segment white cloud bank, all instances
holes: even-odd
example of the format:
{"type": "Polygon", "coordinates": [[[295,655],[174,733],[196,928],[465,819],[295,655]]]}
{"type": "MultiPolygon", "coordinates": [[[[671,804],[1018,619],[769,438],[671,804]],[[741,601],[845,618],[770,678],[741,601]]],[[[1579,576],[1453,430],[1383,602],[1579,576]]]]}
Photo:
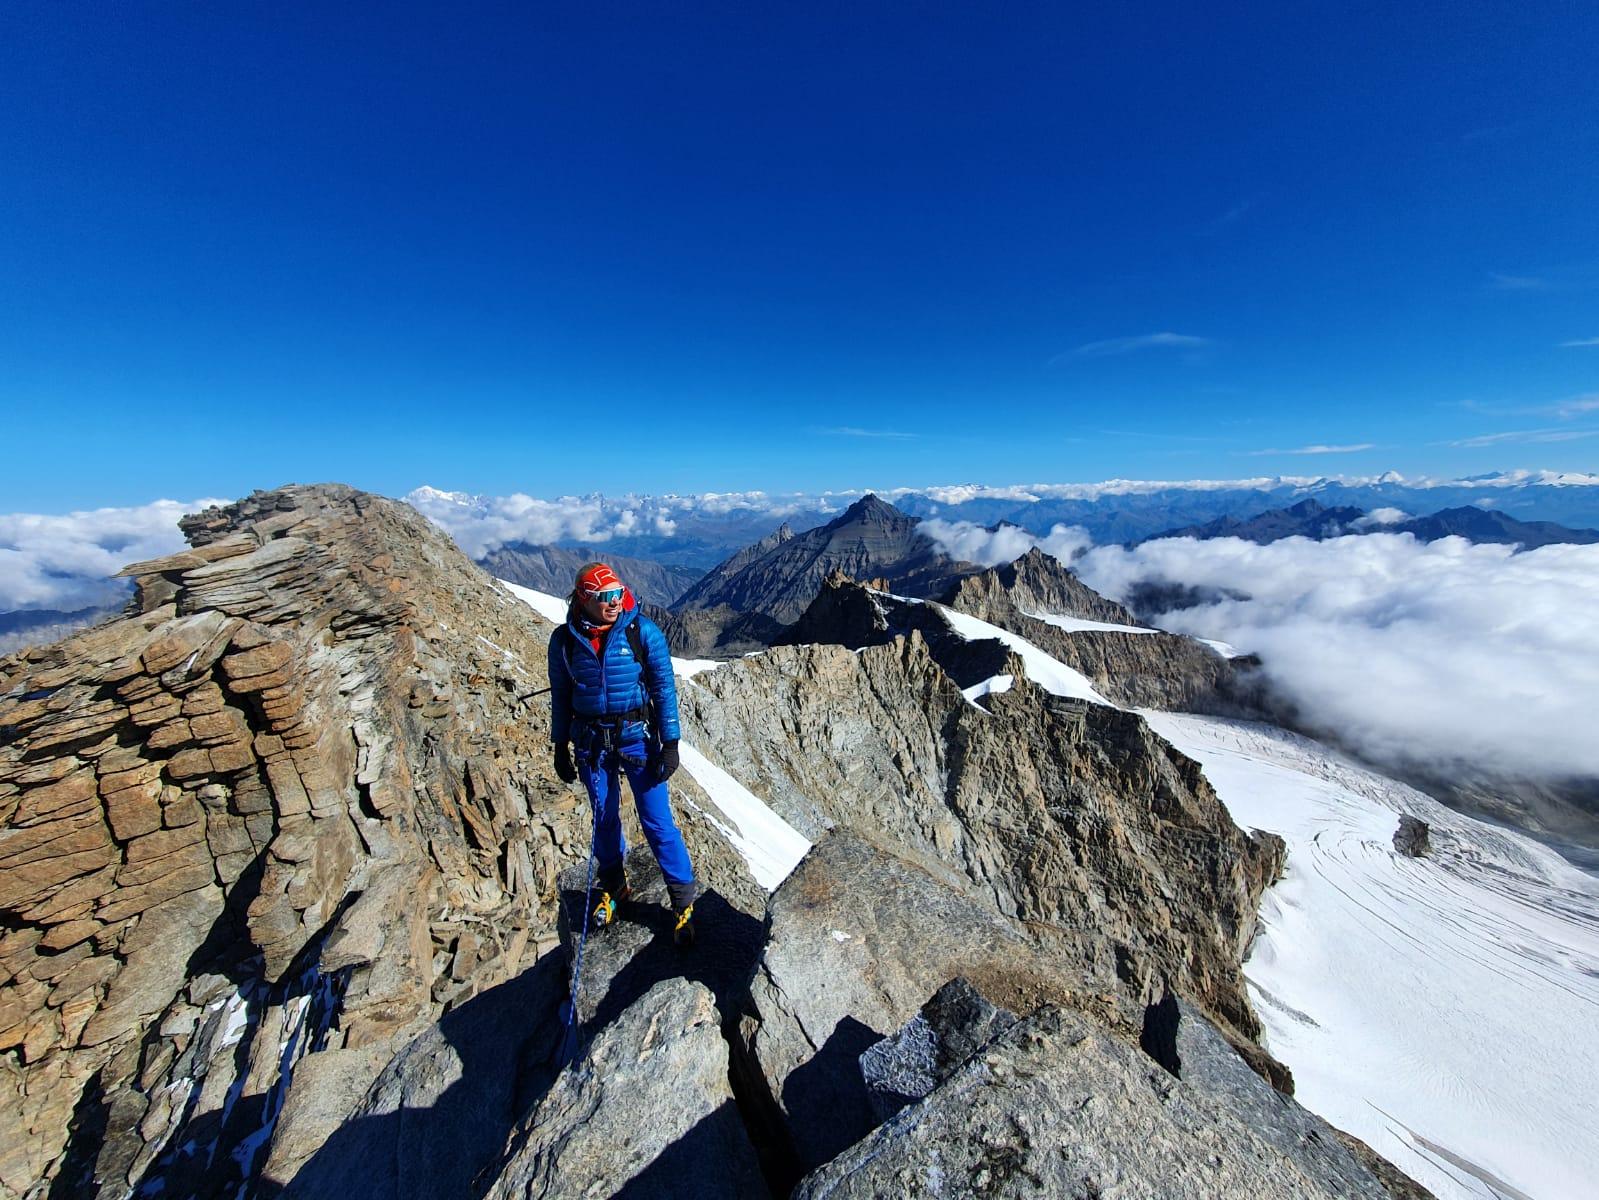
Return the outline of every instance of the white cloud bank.
{"type": "MultiPolygon", "coordinates": [[[[1121,600],[1141,581],[1159,581],[1246,593],[1247,599],[1226,599],[1167,614],[1159,623],[1172,630],[1223,641],[1260,655],[1276,688],[1302,708],[1304,715],[1378,760],[1446,763],[1464,758],[1540,777],[1599,774],[1599,743],[1592,735],[1591,703],[1599,693],[1599,546],[1556,545],[1519,553],[1507,546],[1471,544],[1457,537],[1422,544],[1409,534],[1374,534],[1315,542],[1296,537],[1263,546],[1236,539],[1162,539],[1135,547],[1103,546],[1082,552],[1071,564],[1089,586],[1121,600]]],[[[975,533],[956,524],[940,538],[951,553],[979,546],[975,533]]]]}
{"type": "Polygon", "coordinates": [[[177,552],[187,545],[176,523],[182,515],[229,502],[204,498],[190,503],[162,499],[140,507],[108,508],[57,515],[21,513],[0,514],[0,611],[27,609],[56,609],[68,611],[114,603],[125,593],[125,584],[110,577],[127,564],[177,552]]]}
{"type": "Polygon", "coordinates": [[[609,512],[601,497],[568,497],[546,502],[520,493],[502,497],[476,497],[424,487],[411,492],[405,500],[449,534],[469,557],[477,558],[509,542],[548,543],[567,538],[596,544],[637,532],[639,514],[634,507],[612,505],[609,512]]]}
{"type": "Polygon", "coordinates": [[[496,497],[444,491],[423,485],[404,497],[405,501],[451,535],[462,550],[475,559],[509,543],[547,544],[565,539],[601,545],[615,538],[643,536],[676,537],[681,519],[701,516],[712,519],[741,516],[778,521],[793,513],[834,513],[860,497],[862,489],[845,493],[769,494],[761,491],[688,495],[567,496],[545,501],[520,493],[496,497]]]}
{"type": "Polygon", "coordinates": [[[1035,545],[1065,562],[1092,546],[1092,537],[1080,527],[1055,524],[1047,536],[1039,537],[1018,526],[1006,525],[992,530],[968,521],[949,521],[935,517],[921,523],[919,529],[955,558],[989,567],[1013,561],[1035,545]]]}

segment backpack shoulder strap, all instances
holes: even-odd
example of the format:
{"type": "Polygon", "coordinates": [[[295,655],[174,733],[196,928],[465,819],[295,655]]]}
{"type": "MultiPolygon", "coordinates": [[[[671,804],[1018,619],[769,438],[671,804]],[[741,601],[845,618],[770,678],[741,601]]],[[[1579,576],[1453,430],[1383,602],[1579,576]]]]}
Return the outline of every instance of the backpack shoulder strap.
{"type": "Polygon", "coordinates": [[[573,647],[573,634],[568,623],[563,623],[556,631],[555,636],[560,639],[560,650],[567,669],[569,679],[573,677],[572,662],[571,658],[573,647]]]}
{"type": "Polygon", "coordinates": [[[642,671],[648,672],[649,666],[643,643],[643,637],[639,624],[642,619],[642,613],[625,627],[625,634],[630,648],[642,671]]]}

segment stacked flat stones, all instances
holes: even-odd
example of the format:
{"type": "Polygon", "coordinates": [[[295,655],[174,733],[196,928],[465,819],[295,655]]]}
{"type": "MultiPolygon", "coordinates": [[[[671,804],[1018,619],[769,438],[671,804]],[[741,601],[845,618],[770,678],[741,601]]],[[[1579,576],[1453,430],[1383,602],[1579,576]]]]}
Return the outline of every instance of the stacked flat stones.
{"type": "MultiPolygon", "coordinates": [[[[344,1002],[337,1038],[347,1047],[385,1043],[514,971],[554,939],[554,875],[587,844],[576,801],[543,774],[548,748],[543,646],[549,627],[466,560],[441,533],[407,507],[332,486],[286,488],[184,520],[192,550],[128,569],[139,585],[132,613],[57,644],[0,661],[0,1196],[22,1194],[62,1169],[71,1120],[91,1090],[117,1114],[109,1140],[126,1142],[119,1163],[94,1149],[93,1174],[136,1179],[179,1119],[152,1100],[227,998],[280,990],[319,937],[337,944],[344,1002]]],[[[270,1087],[277,1071],[263,1040],[254,1087],[270,1087]]]]}

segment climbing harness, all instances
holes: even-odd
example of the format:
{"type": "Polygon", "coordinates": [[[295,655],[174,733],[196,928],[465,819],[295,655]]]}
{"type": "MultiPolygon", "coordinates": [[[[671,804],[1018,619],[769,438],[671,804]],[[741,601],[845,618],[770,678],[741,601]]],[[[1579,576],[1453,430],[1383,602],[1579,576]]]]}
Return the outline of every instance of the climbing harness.
{"type": "MultiPolygon", "coordinates": [[[[645,707],[617,715],[595,718],[583,717],[578,719],[576,733],[573,740],[574,754],[579,762],[591,764],[593,770],[605,770],[607,756],[614,758],[618,764],[631,769],[641,769],[646,763],[648,750],[645,757],[624,752],[626,726],[631,723],[648,721],[648,711],[645,707]]],[[[651,739],[646,732],[646,748],[651,739]]]]}

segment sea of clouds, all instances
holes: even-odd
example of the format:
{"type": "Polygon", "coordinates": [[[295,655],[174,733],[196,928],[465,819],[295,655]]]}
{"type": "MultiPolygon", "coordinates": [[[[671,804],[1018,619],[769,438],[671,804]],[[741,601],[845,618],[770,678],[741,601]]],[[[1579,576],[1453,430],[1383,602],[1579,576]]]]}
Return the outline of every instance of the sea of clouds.
{"type": "Polygon", "coordinates": [[[672,537],[677,533],[680,519],[696,517],[722,518],[737,514],[770,519],[775,523],[793,514],[835,512],[860,495],[852,492],[841,504],[826,494],[773,495],[763,492],[717,493],[683,496],[585,496],[542,500],[519,493],[501,497],[478,496],[421,487],[406,495],[405,501],[449,533],[463,551],[475,559],[508,544],[523,542],[538,545],[564,540],[600,545],[614,539],[639,536],[672,537]]]}
{"type": "Polygon", "coordinates": [[[139,507],[105,508],[54,515],[22,513],[0,514],[0,610],[47,609],[70,611],[113,604],[126,595],[126,584],[111,577],[126,564],[171,554],[187,547],[177,524],[179,517],[225,501],[203,499],[188,503],[162,499],[139,507]]]}
{"type": "Polygon", "coordinates": [[[1166,629],[1224,641],[1260,655],[1270,679],[1308,718],[1380,761],[1443,763],[1467,760],[1538,776],[1599,775],[1599,740],[1592,737],[1594,697],[1599,697],[1599,546],[1557,545],[1519,553],[1512,546],[1471,544],[1457,537],[1424,544],[1408,534],[1371,534],[1316,541],[1296,537],[1261,546],[1238,539],[1164,539],[1135,546],[1092,546],[1083,531],[1058,525],[1042,539],[1011,527],[992,532],[968,523],[927,522],[921,527],[953,554],[989,565],[1011,560],[1033,543],[1065,560],[1092,588],[1122,600],[1141,582],[1168,582],[1244,594],[1165,614],[1158,623],[1166,629]]]}
{"type": "MultiPolygon", "coordinates": [[[[921,527],[956,558],[988,564],[1010,561],[1035,545],[1071,564],[1091,587],[1124,600],[1139,582],[1172,582],[1235,596],[1162,616],[1162,626],[1259,653],[1273,682],[1307,717],[1380,760],[1446,762],[1463,754],[1536,775],[1599,774],[1599,740],[1591,737],[1589,710],[1599,691],[1599,546],[1555,545],[1527,552],[1451,539],[1422,544],[1409,535],[1375,533],[1316,542],[1295,538],[1261,546],[1235,539],[1163,539],[1130,548],[1098,545],[1080,528],[1058,525],[1041,537],[1013,525],[991,530],[967,521],[931,519],[921,527]]],[[[0,513],[0,610],[86,608],[118,602],[127,585],[111,577],[125,564],[182,550],[177,518],[218,502],[202,499],[52,515],[0,513]]],[[[708,512],[781,515],[786,511],[841,507],[853,496],[768,496],[762,493],[628,499],[587,498],[469,497],[420,489],[406,499],[446,530],[474,558],[507,541],[550,542],[567,538],[600,544],[639,532],[671,537],[680,521],[708,512]]]]}

